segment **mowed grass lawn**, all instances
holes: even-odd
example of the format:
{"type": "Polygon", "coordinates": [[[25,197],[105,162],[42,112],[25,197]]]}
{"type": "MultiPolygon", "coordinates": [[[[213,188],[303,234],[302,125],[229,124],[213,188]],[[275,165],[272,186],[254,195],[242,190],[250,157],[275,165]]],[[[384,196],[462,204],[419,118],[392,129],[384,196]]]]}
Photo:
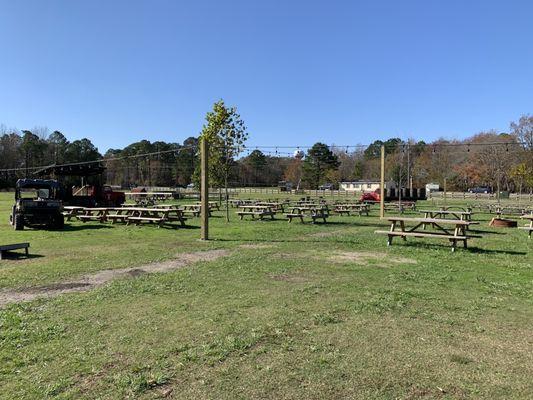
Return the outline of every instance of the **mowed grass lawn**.
{"type": "Polygon", "coordinates": [[[95,290],[10,305],[0,311],[0,399],[86,398],[287,399],[505,398],[526,399],[533,397],[533,243],[524,231],[491,229],[487,226],[488,216],[480,216],[482,223],[475,228],[484,238],[471,240],[471,249],[452,253],[447,242],[413,239],[386,247],[386,237],[373,234],[374,230],[387,227],[374,213],[371,217],[332,217],[326,226],[282,221],[239,221],[232,210],[232,221],[225,224],[220,211],[211,221],[211,242],[199,242],[199,219],[189,219],[187,230],[71,222],[62,233],[33,230],[14,232],[7,222],[13,195],[2,193],[0,197],[0,243],[30,241],[32,257],[0,261],[0,286],[3,291],[50,285],[102,270],[140,266],[150,262],[179,258],[180,254],[217,249],[227,249],[226,255],[209,262],[200,262],[169,272],[119,279],[95,290]]]}

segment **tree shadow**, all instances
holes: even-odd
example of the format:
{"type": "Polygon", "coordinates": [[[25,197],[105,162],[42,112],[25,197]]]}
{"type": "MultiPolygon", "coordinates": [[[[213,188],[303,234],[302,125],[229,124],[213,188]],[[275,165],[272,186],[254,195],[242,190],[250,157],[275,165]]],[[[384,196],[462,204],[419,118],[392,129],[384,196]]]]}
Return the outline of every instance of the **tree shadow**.
{"type": "Polygon", "coordinates": [[[504,232],[499,232],[486,230],[476,229],[471,229],[467,230],[467,235],[470,231],[470,233],[478,234],[476,233],[483,234],[488,234],[501,235],[505,235],[508,233],[504,232]]]}
{"type": "MultiPolygon", "coordinates": [[[[458,244],[456,252],[461,251],[470,253],[483,254],[495,254],[518,255],[526,255],[527,252],[516,251],[512,250],[503,250],[487,249],[483,249],[478,247],[472,246],[464,248],[458,244]]],[[[411,247],[415,247],[428,249],[435,248],[447,248],[451,251],[451,245],[448,245],[436,243],[429,243],[409,242],[405,242],[400,246],[411,247]]],[[[398,246],[398,244],[395,245],[398,246]]]]}
{"type": "Polygon", "coordinates": [[[70,232],[86,230],[93,230],[108,229],[112,229],[111,225],[98,224],[100,225],[90,224],[83,224],[81,225],[65,225],[65,227],[61,230],[54,230],[57,232],[70,232]]]}
{"type": "Polygon", "coordinates": [[[331,240],[334,236],[328,237],[330,240],[311,239],[305,238],[307,239],[239,239],[219,238],[221,237],[209,239],[210,241],[217,242],[231,242],[238,243],[242,242],[249,243],[255,243],[259,244],[264,243],[330,243],[337,243],[352,244],[356,242],[355,240],[331,240]]]}

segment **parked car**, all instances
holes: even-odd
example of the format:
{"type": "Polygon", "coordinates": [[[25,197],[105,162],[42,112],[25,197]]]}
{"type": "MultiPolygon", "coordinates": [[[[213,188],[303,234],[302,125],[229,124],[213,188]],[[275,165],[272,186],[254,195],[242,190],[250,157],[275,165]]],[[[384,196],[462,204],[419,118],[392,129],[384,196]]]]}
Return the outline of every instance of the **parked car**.
{"type": "Polygon", "coordinates": [[[379,192],[375,191],[375,192],[363,192],[359,200],[362,202],[368,201],[369,202],[379,202],[380,200],[380,196],[379,192]]]}
{"type": "Polygon", "coordinates": [[[318,189],[319,190],[333,190],[335,189],[335,185],[332,183],[326,183],[324,184],[319,186],[318,189]]]}
{"type": "Polygon", "coordinates": [[[475,187],[468,190],[469,193],[486,193],[484,194],[492,193],[492,191],[490,187],[480,186],[482,187],[475,187]]]}

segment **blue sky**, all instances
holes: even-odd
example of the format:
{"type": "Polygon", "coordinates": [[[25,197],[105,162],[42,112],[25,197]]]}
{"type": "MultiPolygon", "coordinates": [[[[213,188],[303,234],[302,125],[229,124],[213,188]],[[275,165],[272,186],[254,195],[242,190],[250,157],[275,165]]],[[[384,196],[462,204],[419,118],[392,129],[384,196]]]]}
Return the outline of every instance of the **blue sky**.
{"type": "Polygon", "coordinates": [[[365,143],[394,136],[431,140],[439,137],[462,138],[484,130],[508,131],[509,122],[533,111],[533,2],[529,1],[292,1],[160,1],[52,1],[1,0],[0,5],[0,123],[21,129],[43,126],[62,131],[69,139],[88,137],[102,150],[124,146],[139,139],[178,141],[199,133],[206,111],[221,97],[229,104],[237,106],[250,131],[249,145],[308,145],[318,141],[343,145],[365,143]]]}

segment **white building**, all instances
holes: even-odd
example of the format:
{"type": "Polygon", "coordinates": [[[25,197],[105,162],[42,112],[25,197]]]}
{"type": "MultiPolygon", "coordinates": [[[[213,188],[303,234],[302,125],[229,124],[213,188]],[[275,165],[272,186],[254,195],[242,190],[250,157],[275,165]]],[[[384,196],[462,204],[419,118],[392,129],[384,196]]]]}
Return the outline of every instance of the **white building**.
{"type": "Polygon", "coordinates": [[[426,193],[434,192],[435,191],[439,191],[440,189],[440,185],[437,183],[429,183],[425,185],[426,191],[426,193]]]}
{"type": "MultiPolygon", "coordinates": [[[[358,181],[352,181],[340,182],[340,190],[350,191],[369,192],[373,192],[380,189],[380,181],[366,180],[362,180],[358,181]]],[[[395,182],[391,181],[385,183],[385,189],[396,188],[395,182]]]]}

